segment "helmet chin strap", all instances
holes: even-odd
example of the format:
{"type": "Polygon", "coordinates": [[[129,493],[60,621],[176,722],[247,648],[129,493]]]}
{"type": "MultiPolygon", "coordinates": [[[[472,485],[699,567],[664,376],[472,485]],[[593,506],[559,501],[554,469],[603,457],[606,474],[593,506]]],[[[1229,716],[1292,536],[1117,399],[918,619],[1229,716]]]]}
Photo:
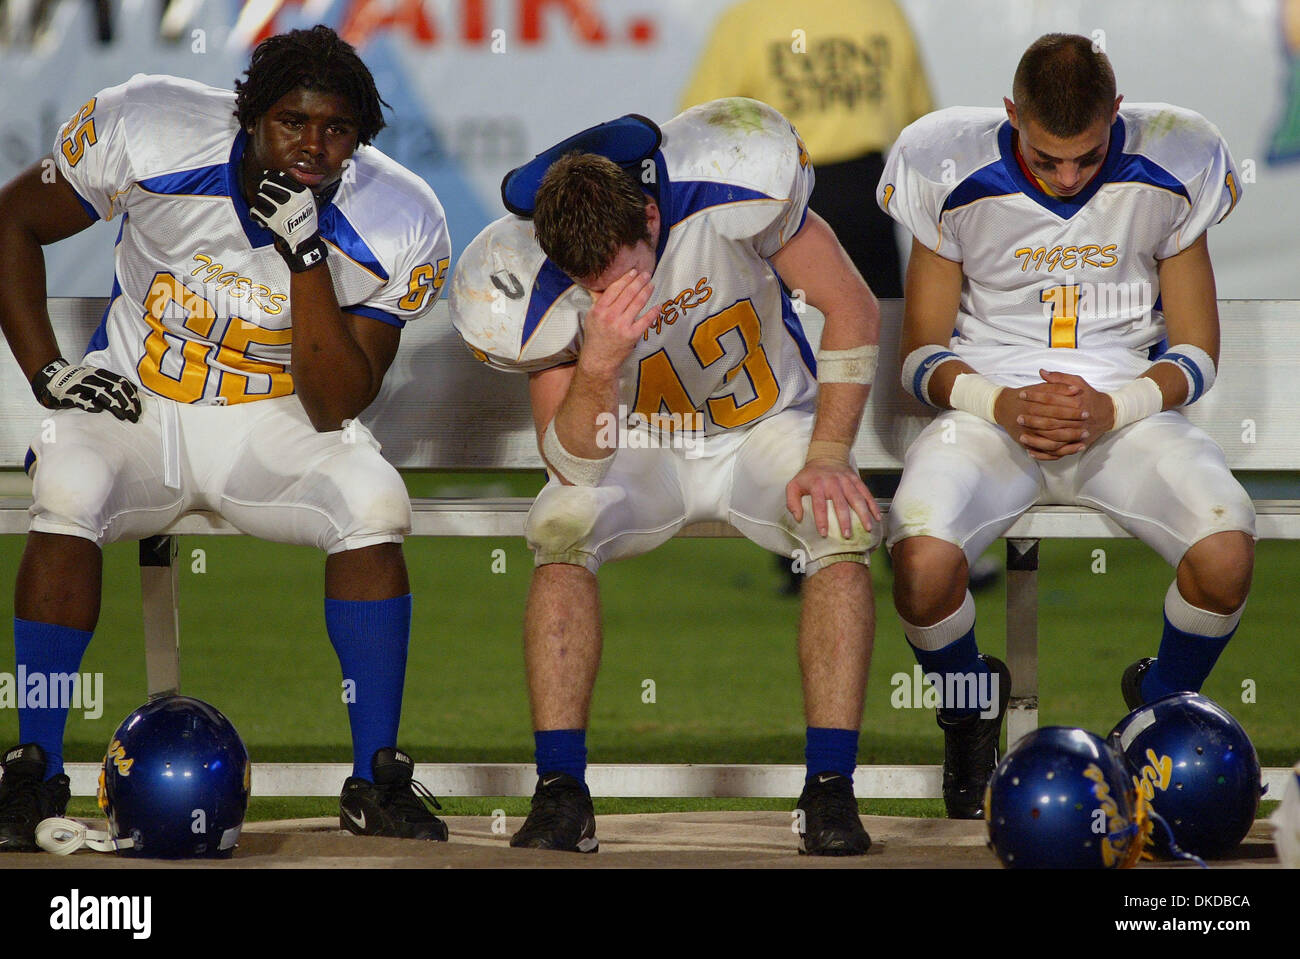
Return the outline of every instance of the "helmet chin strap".
{"type": "Polygon", "coordinates": [[[1150,819],[1164,830],[1171,854],[1175,859],[1194,862],[1202,868],[1209,868],[1203,859],[1190,852],[1183,850],[1175,840],[1173,831],[1166,820],[1152,808],[1148,808],[1147,814],[1150,819]]]}
{"type": "Polygon", "coordinates": [[[134,843],[132,839],[114,839],[108,832],[90,829],[84,824],[70,818],[46,818],[37,825],[35,837],[37,844],[45,851],[58,855],[69,855],[84,846],[97,852],[112,852],[133,847],[134,843]]]}

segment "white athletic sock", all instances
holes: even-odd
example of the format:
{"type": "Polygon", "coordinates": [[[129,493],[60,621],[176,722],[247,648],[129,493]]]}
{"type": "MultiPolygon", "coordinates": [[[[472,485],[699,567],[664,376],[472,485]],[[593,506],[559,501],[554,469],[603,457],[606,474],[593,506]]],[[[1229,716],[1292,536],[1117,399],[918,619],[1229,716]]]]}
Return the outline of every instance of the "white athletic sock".
{"type": "Polygon", "coordinates": [[[911,645],[917,649],[928,651],[934,651],[944,648],[962,637],[975,625],[976,609],[972,594],[968,590],[962,603],[954,613],[934,625],[928,626],[919,626],[909,623],[900,616],[906,637],[911,645]]]}
{"type": "Polygon", "coordinates": [[[1236,628],[1243,614],[1245,603],[1232,613],[1218,614],[1193,606],[1180,594],[1176,579],[1170,586],[1165,597],[1164,612],[1172,626],[1182,632],[1212,638],[1226,636],[1236,628]]]}

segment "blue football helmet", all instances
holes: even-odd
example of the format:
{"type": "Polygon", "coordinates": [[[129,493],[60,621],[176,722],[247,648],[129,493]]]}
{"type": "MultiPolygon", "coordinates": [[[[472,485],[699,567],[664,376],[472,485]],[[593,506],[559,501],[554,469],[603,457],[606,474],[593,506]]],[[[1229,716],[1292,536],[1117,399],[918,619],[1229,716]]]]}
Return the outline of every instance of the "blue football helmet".
{"type": "Polygon", "coordinates": [[[1140,852],[1138,811],[1131,779],[1121,757],[1105,741],[1081,728],[1043,727],[1027,735],[1000,761],[986,789],[985,806],[989,846],[1007,868],[1120,868],[1134,865],[1140,852]]]}
{"type": "MultiPolygon", "coordinates": [[[[1254,820],[1262,792],[1260,763],[1249,737],[1233,717],[1213,701],[1197,693],[1181,692],[1147,703],[1124,718],[1111,732],[1108,740],[1124,755],[1141,800],[1165,821],[1179,849],[1203,858],[1217,857],[1233,849],[1246,835],[1254,820]]],[[[1168,855],[1173,851],[1161,830],[1149,831],[1144,844],[1157,854],[1168,855]]]]}
{"type": "Polygon", "coordinates": [[[100,775],[99,804],[108,817],[112,838],[131,841],[129,848],[118,850],[121,855],[155,858],[228,858],[233,852],[248,804],[251,767],[245,746],[231,722],[213,706],[191,697],[169,696],[156,699],[137,709],[120,724],[110,743],[100,775]]]}

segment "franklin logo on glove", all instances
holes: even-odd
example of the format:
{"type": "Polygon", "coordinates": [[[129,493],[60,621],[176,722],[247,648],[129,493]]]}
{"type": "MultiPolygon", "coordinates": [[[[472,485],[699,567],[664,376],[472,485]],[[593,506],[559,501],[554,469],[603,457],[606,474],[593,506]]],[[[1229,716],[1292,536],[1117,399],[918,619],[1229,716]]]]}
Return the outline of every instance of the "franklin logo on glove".
{"type": "Polygon", "coordinates": [[[257,222],[276,236],[276,248],[293,272],[303,272],[322,262],[326,256],[326,246],[319,233],[316,202],[308,188],[283,171],[265,171],[256,196],[250,205],[250,213],[257,222]]]}
{"type": "Polygon", "coordinates": [[[315,209],[314,204],[306,207],[299,213],[294,215],[287,220],[285,226],[287,232],[291,234],[304,224],[310,220],[314,222],[315,218],[315,209]]]}

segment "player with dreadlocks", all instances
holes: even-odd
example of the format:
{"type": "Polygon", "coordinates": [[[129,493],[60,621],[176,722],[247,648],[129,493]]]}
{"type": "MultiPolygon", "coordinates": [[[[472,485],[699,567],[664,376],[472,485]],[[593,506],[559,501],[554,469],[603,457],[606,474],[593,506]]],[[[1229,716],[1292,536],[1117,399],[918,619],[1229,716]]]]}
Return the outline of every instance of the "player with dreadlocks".
{"type": "Polygon", "coordinates": [[[371,74],[352,48],[331,29],[319,25],[309,30],[300,30],[268,38],[255,49],[247,72],[248,81],[235,80],[236,114],[242,126],[248,129],[261,116],[269,112],[278,101],[297,87],[341,95],[353,107],[358,145],[369,145],[386,124],[380,107],[390,105],[380,96],[371,74]]]}
{"type": "MultiPolygon", "coordinates": [[[[325,620],[348,690],[354,766],[341,795],[341,824],[355,833],[437,840],[448,836],[412,779],[413,761],[396,747],[412,607],[401,543],[411,520],[406,489],[358,417],[376,397],[405,323],[424,315],[436,300],[451,254],[442,207],[428,185],[368,144],[383,127],[382,100],[364,63],[331,29],[319,26],[265,40],[233,94],[176,77],[138,75],[93,97],[62,128],[54,145],[52,183],[42,160],[0,190],[0,256],[12,276],[0,289],[0,325],[39,403],[56,412],[27,457],[34,488],[31,528],[17,579],[14,630],[17,665],[29,674],[76,674],[99,615],[103,545],[158,534],[188,509],[214,510],[249,535],[325,550],[325,620]],[[113,300],[83,359],[64,360],[45,308],[46,278],[41,247],[121,214],[113,300]]],[[[0,797],[0,850],[32,849],[38,821],[63,814],[70,791],[61,756],[67,709],[19,708],[20,745],[4,753],[0,797]]]]}

